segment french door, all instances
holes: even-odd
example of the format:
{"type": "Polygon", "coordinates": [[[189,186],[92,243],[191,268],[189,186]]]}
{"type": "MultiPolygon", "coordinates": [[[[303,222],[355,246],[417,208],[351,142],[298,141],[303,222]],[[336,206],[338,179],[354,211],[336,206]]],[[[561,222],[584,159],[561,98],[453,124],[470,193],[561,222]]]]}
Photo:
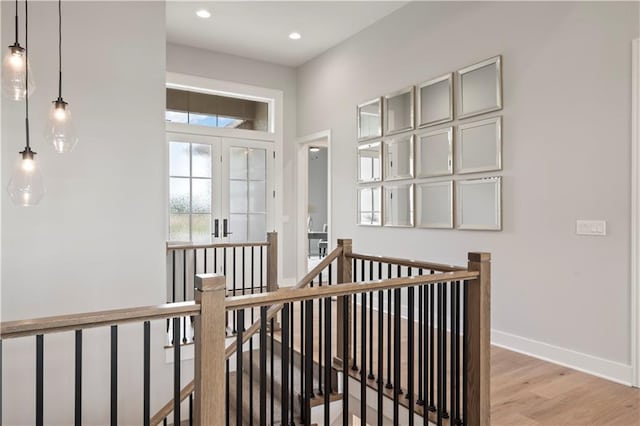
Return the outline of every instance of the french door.
{"type": "Polygon", "coordinates": [[[173,242],[189,242],[199,243],[265,241],[267,231],[274,229],[274,157],[273,142],[266,141],[177,133],[167,133],[169,152],[169,240],[173,242]]]}

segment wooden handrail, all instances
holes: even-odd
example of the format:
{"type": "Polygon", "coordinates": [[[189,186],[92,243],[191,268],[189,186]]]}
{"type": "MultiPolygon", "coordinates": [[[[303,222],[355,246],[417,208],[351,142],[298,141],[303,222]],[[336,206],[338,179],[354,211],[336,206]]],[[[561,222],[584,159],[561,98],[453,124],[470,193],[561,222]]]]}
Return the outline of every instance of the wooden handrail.
{"type": "Polygon", "coordinates": [[[227,243],[201,243],[203,244],[195,243],[176,243],[172,244],[168,242],[166,244],[166,250],[169,251],[174,250],[210,248],[221,248],[244,247],[265,247],[270,245],[268,241],[262,241],[260,242],[249,242],[227,243]]]}
{"type": "Polygon", "coordinates": [[[382,256],[359,254],[354,253],[346,256],[353,259],[366,260],[376,262],[387,263],[391,264],[430,270],[441,272],[448,272],[465,271],[467,268],[460,266],[441,264],[429,262],[382,256]]]}
{"type": "Polygon", "coordinates": [[[6,339],[52,333],[99,327],[132,322],[137,322],[185,316],[199,315],[201,306],[192,301],[151,306],[110,310],[86,313],[48,317],[33,319],[3,322],[0,326],[0,335],[2,339],[6,339]]]}
{"type": "Polygon", "coordinates": [[[383,290],[396,289],[426,284],[432,284],[453,281],[471,280],[479,278],[479,273],[474,271],[458,271],[454,272],[446,272],[429,275],[396,278],[385,280],[362,282],[320,287],[297,289],[281,289],[276,292],[232,297],[227,298],[225,306],[227,311],[252,308],[261,306],[295,302],[330,297],[346,296],[366,292],[373,292],[383,290]]]}
{"type": "MultiPolygon", "coordinates": [[[[323,270],[338,257],[342,255],[342,248],[338,247],[330,253],[315,267],[308,273],[294,286],[290,289],[297,290],[302,289],[309,285],[312,280],[323,270]]],[[[155,426],[162,422],[164,418],[168,416],[173,410],[173,399],[171,399],[152,417],[150,425],[155,426]]],[[[253,335],[259,331],[260,327],[260,321],[258,320],[245,330],[243,334],[243,343],[247,342],[253,335]]],[[[193,379],[181,390],[180,397],[180,402],[184,401],[195,388],[193,379]]],[[[267,320],[274,318],[283,307],[282,303],[270,307],[267,311],[267,320]]],[[[237,342],[235,339],[225,350],[225,358],[228,359],[237,351],[237,342]]],[[[276,293],[283,290],[278,290],[276,293]]]]}

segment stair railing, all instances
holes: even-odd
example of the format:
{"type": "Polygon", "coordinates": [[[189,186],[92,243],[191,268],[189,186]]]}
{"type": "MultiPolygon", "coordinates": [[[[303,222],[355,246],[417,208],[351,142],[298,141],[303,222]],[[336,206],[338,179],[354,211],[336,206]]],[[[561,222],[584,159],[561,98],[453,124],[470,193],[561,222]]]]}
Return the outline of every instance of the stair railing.
{"type": "MultiPolygon", "coordinates": [[[[207,425],[216,424],[215,417],[224,407],[217,407],[215,401],[224,400],[224,384],[216,374],[216,369],[224,369],[224,357],[218,349],[225,344],[224,323],[225,289],[224,277],[212,277],[204,276],[196,279],[196,301],[59,316],[35,319],[4,322],[0,325],[2,340],[0,344],[0,358],[3,340],[35,337],[36,367],[35,392],[35,426],[41,426],[49,423],[45,417],[45,385],[49,392],[62,384],[45,379],[45,349],[46,337],[54,333],[75,333],[73,424],[81,425],[83,421],[83,331],[101,326],[110,329],[110,357],[109,418],[94,419],[99,424],[117,425],[119,417],[119,392],[123,386],[118,380],[118,327],[123,324],[135,323],[142,327],[143,337],[140,344],[143,349],[143,359],[138,361],[142,369],[143,392],[139,400],[142,407],[142,417],[138,424],[151,425],[151,389],[157,390],[158,386],[153,384],[153,377],[157,377],[158,372],[151,373],[152,322],[173,319],[173,335],[180,336],[180,317],[191,316],[195,318],[195,398],[190,401],[195,411],[196,424],[207,425]]],[[[176,344],[173,354],[174,401],[179,401],[181,374],[181,347],[176,344]]],[[[174,424],[179,424],[182,416],[180,403],[173,406],[174,424]]],[[[125,401],[130,402],[130,393],[125,401]]],[[[124,386],[132,386],[128,381],[124,386]]],[[[132,419],[126,419],[131,425],[132,419]]]]}

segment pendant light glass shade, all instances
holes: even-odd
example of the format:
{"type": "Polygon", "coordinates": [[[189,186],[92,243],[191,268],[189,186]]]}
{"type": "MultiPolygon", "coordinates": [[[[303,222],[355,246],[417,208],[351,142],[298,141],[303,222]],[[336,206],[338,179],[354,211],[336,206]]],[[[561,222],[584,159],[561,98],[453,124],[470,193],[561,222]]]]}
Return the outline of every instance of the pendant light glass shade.
{"type": "Polygon", "coordinates": [[[76,146],[78,139],[72,119],[70,110],[67,103],[60,99],[53,102],[49,113],[45,137],[53,146],[57,153],[66,153],[71,151],[76,146]]]}
{"type": "Polygon", "coordinates": [[[33,93],[35,86],[31,69],[27,72],[29,65],[25,49],[21,47],[18,43],[9,46],[9,50],[5,56],[3,61],[2,76],[2,89],[3,93],[6,97],[16,101],[20,101],[24,99],[28,88],[29,96],[33,93]],[[29,81],[27,86],[27,77],[29,81]]]}
{"type": "Polygon", "coordinates": [[[45,189],[42,175],[35,159],[35,153],[30,148],[26,148],[25,151],[20,152],[21,156],[9,181],[7,189],[13,202],[17,205],[24,206],[32,206],[38,204],[45,194],[45,189]]]}

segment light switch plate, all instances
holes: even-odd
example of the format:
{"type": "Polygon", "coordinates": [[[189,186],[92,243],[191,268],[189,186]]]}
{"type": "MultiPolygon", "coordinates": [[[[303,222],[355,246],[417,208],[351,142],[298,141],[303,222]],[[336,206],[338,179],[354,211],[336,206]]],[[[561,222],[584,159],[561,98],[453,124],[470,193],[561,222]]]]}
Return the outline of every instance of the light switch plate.
{"type": "Polygon", "coordinates": [[[577,220],[576,225],[576,235],[602,236],[606,236],[606,221],[602,220],[577,220]]]}

